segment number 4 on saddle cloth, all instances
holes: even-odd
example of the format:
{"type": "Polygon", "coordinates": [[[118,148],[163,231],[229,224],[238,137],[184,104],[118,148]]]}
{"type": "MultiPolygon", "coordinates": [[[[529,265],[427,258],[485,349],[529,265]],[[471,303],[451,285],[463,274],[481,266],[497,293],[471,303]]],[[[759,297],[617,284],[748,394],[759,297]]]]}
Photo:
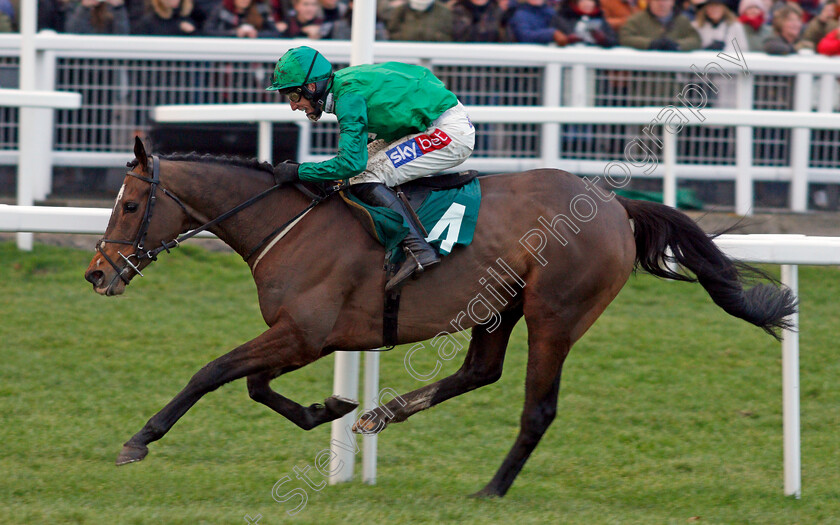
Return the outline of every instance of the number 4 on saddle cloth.
{"type": "MultiPolygon", "coordinates": [[[[456,245],[469,245],[473,239],[481,198],[480,186],[477,172],[472,171],[420,178],[393,189],[402,192],[417,215],[427,234],[426,240],[442,255],[448,255],[456,245]]],[[[344,190],[339,194],[354,212],[371,235],[386,248],[391,265],[404,261],[404,251],[396,249],[408,232],[408,228],[400,214],[388,208],[372,206],[352,196],[352,185],[350,191],[344,190]]]]}

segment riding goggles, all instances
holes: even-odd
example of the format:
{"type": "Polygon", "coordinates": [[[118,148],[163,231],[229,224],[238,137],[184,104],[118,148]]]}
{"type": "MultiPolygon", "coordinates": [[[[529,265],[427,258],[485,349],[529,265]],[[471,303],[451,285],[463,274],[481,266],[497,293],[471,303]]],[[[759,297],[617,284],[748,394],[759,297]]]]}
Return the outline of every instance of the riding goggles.
{"type": "Polygon", "coordinates": [[[294,103],[298,103],[303,97],[302,92],[303,88],[299,87],[297,88],[293,88],[290,90],[281,93],[286,96],[290,101],[294,103]]]}
{"type": "Polygon", "coordinates": [[[314,66],[320,53],[316,51],[302,84],[300,87],[292,88],[280,92],[289,98],[289,100],[294,103],[298,103],[303,96],[303,91],[308,83],[314,66]]]}

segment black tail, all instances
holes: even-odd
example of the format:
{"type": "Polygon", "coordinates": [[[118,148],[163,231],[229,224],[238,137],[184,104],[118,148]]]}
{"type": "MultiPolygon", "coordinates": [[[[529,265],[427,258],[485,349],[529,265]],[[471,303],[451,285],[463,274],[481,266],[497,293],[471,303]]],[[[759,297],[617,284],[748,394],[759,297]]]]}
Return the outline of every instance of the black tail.
{"type": "Polygon", "coordinates": [[[654,275],[665,278],[691,282],[699,282],[706,290],[715,303],[731,315],[745,320],[761,328],[779,340],[779,329],[790,328],[790,324],[786,317],[796,312],[797,300],[790,289],[780,286],[778,282],[764,272],[745,264],[729,259],[694,221],[683,213],[662,204],[634,200],[618,197],[630,217],[634,221],[636,250],[636,266],[654,275]],[[674,272],[667,267],[668,261],[675,261],[695,274],[696,278],[674,272]],[[743,285],[757,278],[766,279],[771,282],[758,284],[746,290],[743,285]]]}

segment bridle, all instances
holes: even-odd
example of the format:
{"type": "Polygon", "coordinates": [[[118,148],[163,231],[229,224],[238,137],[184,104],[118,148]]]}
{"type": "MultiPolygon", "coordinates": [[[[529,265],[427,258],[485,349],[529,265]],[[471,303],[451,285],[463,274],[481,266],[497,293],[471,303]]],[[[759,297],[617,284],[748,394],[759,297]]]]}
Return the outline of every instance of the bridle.
{"type": "MultiPolygon", "coordinates": [[[[151,185],[143,218],[133,241],[101,238],[97,243],[97,250],[100,254],[114,269],[117,273],[109,286],[119,277],[127,285],[130,279],[124,274],[129,269],[134,270],[138,275],[142,276],[139,266],[144,258],[155,260],[158,251],[154,250],[143,253],[145,249],[144,243],[150,224],[155,203],[157,199],[156,190],[160,184],[159,169],[159,159],[156,155],[151,157],[153,167],[151,179],[137,174],[129,170],[126,175],[134,177],[151,185]],[[131,246],[133,250],[128,256],[117,250],[118,255],[126,264],[121,268],[108,256],[103,249],[107,243],[120,244],[131,246]],[[136,263],[132,262],[132,258],[137,259],[136,263]]],[[[188,216],[191,216],[179,198],[164,188],[161,188],[164,193],[175,201],[188,216]]],[[[129,167],[133,167],[130,162],[129,167]]]]}
{"type": "MultiPolygon", "coordinates": [[[[152,154],[152,178],[139,175],[130,170],[126,174],[151,185],[144,215],[133,241],[101,238],[97,243],[96,248],[99,253],[115,270],[116,274],[109,284],[108,288],[119,278],[127,285],[130,280],[125,274],[129,269],[143,277],[139,267],[145,260],[156,261],[159,254],[165,250],[168,254],[171,248],[177,247],[184,241],[210,228],[260,200],[282,186],[281,184],[276,184],[243,202],[212,220],[169,241],[161,241],[161,245],[151,250],[146,250],[144,244],[148,231],[157,197],[156,193],[158,188],[175,202],[189,218],[193,217],[181,200],[175,195],[160,185],[160,161],[158,156],[152,154]],[[120,244],[131,246],[134,252],[126,256],[120,251],[116,252],[125,264],[121,267],[105,253],[104,248],[107,243],[120,244]],[[132,262],[133,257],[137,262],[132,262]]],[[[272,232],[244,257],[246,261],[251,258],[258,249],[264,246],[273,235],[292,226],[303,216],[318,204],[339,191],[339,186],[332,188],[322,195],[318,195],[298,184],[299,189],[313,200],[304,210],[272,232]]],[[[129,163],[128,167],[134,168],[134,163],[129,163]]]]}

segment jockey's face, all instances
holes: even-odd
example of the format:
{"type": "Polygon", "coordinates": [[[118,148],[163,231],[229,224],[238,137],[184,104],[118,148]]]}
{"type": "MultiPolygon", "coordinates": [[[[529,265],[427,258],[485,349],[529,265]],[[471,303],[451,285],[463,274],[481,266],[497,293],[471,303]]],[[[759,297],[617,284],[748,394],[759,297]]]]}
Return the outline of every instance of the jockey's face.
{"type": "Polygon", "coordinates": [[[315,111],[311,101],[303,97],[301,97],[298,102],[294,102],[290,101],[290,105],[291,109],[295,111],[299,110],[303,111],[308,115],[315,111]]]}
{"type": "MultiPolygon", "coordinates": [[[[298,102],[289,101],[291,109],[294,111],[300,110],[305,112],[308,115],[316,111],[311,101],[302,96],[301,96],[298,102]]],[[[313,82],[307,85],[310,90],[314,90],[316,86],[313,82]]]]}

